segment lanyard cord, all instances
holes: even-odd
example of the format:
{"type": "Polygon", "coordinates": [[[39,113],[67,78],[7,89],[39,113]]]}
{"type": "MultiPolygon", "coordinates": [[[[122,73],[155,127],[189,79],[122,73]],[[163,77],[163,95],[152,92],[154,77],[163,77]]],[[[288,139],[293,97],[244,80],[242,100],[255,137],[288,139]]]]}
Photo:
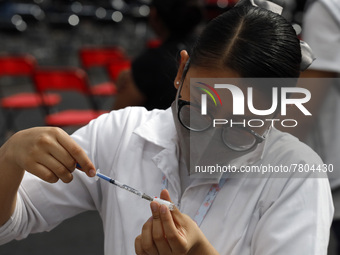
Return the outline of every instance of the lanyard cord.
{"type": "MultiPolygon", "coordinates": [[[[217,194],[226,182],[226,178],[221,178],[219,183],[211,185],[211,186],[206,196],[201,205],[197,211],[193,219],[197,224],[200,227],[209,210],[217,195],[217,194]]],[[[164,174],[162,176],[162,190],[168,188],[168,181],[164,174]]]]}

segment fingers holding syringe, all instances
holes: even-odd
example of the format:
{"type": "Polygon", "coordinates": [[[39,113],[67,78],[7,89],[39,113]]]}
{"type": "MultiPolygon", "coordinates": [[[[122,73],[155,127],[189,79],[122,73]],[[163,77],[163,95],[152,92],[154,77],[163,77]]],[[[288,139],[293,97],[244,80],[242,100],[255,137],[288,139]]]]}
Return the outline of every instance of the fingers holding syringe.
{"type": "Polygon", "coordinates": [[[29,150],[24,160],[21,160],[23,168],[42,179],[48,182],[53,183],[59,179],[68,184],[73,178],[71,173],[75,168],[75,160],[63,145],[59,142],[67,139],[74,142],[68,134],[59,128],[48,128],[36,128],[26,131],[24,135],[26,137],[30,137],[29,150]]]}
{"type": "Polygon", "coordinates": [[[75,167],[77,163],[77,168],[84,172],[90,177],[94,177],[96,173],[95,167],[85,152],[69,135],[65,133],[65,134],[58,137],[58,141],[62,147],[66,150],[70,157],[65,156],[64,158],[63,155],[57,156],[59,158],[63,158],[63,161],[69,169],[75,168],[75,167]]]}
{"type": "MultiPolygon", "coordinates": [[[[190,245],[188,241],[187,230],[187,226],[191,224],[192,220],[186,215],[182,214],[176,206],[170,211],[166,205],[160,205],[159,209],[160,213],[160,218],[165,235],[170,246],[173,252],[181,253],[185,254],[190,248],[190,245]]],[[[168,190],[163,189],[160,195],[161,199],[172,202],[168,190]]]]}
{"type": "Polygon", "coordinates": [[[136,252],[138,255],[141,254],[159,254],[157,248],[153,239],[152,230],[153,232],[153,222],[154,224],[152,217],[151,217],[144,223],[140,237],[137,237],[135,243],[136,252]]]}
{"type": "Polygon", "coordinates": [[[79,162],[82,164],[84,172],[90,175],[90,169],[95,169],[92,163],[85,153],[66,132],[59,128],[53,127],[36,127],[16,132],[2,147],[2,165],[6,165],[14,172],[22,173],[25,170],[49,182],[56,182],[59,178],[66,182],[72,180],[71,172],[75,169],[75,162],[79,162]]]}
{"type": "Polygon", "coordinates": [[[160,254],[171,254],[171,249],[165,237],[165,236],[161,219],[160,205],[156,202],[152,201],[150,205],[152,213],[152,238],[160,254]]]}
{"type": "Polygon", "coordinates": [[[36,175],[45,181],[53,183],[60,179],[65,183],[68,183],[72,181],[73,177],[70,170],[66,167],[65,168],[65,163],[55,158],[56,157],[52,154],[48,154],[43,157],[39,158],[37,162],[38,168],[37,170],[35,167],[32,173],[36,175]]]}
{"type": "Polygon", "coordinates": [[[63,130],[59,128],[39,128],[40,133],[34,141],[35,153],[39,157],[35,157],[36,162],[48,169],[50,173],[44,171],[41,173],[37,172],[32,166],[32,173],[38,176],[42,175],[44,180],[51,182],[55,182],[54,174],[59,179],[66,183],[70,182],[73,178],[71,173],[75,170],[76,162],[81,162],[83,168],[81,169],[90,176],[89,173],[90,169],[94,169],[94,166],[81,147],[63,130]]]}
{"type": "Polygon", "coordinates": [[[170,196],[170,195],[167,189],[163,189],[160,194],[160,198],[167,201],[172,202],[170,196]]]}

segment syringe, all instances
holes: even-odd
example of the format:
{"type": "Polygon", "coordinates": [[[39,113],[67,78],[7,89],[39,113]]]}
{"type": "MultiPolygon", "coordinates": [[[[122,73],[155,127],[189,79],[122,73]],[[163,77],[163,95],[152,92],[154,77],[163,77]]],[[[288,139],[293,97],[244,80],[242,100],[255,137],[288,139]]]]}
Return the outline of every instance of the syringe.
{"type": "Polygon", "coordinates": [[[99,168],[96,173],[96,180],[98,180],[100,178],[109,182],[136,195],[140,197],[149,201],[155,201],[162,205],[163,204],[165,205],[170,209],[168,210],[172,210],[176,207],[175,206],[174,204],[170,202],[156,197],[152,197],[133,188],[125,184],[120,183],[120,182],[109,177],[103,174],[101,174],[99,168]]]}

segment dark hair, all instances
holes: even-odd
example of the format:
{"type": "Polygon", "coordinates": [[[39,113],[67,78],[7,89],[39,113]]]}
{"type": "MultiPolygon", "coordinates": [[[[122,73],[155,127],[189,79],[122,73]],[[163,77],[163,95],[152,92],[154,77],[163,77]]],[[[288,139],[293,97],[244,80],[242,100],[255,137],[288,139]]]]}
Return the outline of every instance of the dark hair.
{"type": "Polygon", "coordinates": [[[222,69],[226,67],[232,69],[244,77],[298,77],[300,73],[301,52],[299,40],[292,26],[280,15],[261,8],[250,6],[238,6],[233,8],[211,21],[204,30],[194,46],[190,55],[190,65],[195,66],[211,68],[218,68],[222,69]]]}
{"type": "Polygon", "coordinates": [[[155,7],[157,11],[159,16],[169,30],[173,34],[181,35],[185,35],[192,32],[198,24],[202,21],[203,17],[202,7],[200,4],[199,0],[153,0],[151,6],[155,7]]]}

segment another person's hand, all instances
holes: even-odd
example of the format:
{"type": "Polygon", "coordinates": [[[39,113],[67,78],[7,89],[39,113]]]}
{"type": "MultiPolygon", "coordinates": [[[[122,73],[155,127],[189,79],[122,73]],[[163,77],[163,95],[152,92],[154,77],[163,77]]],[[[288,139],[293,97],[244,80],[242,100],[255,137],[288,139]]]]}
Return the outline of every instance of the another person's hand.
{"type": "MultiPolygon", "coordinates": [[[[137,255],[166,255],[174,254],[178,255],[191,254],[218,254],[206,238],[197,225],[190,217],[181,213],[176,207],[172,212],[164,205],[160,205],[156,202],[151,202],[152,217],[143,225],[142,232],[135,240],[135,250],[137,255]]],[[[161,198],[168,201],[171,201],[167,190],[163,190],[161,193],[161,198]]]]}
{"type": "Polygon", "coordinates": [[[38,127],[21,131],[13,135],[1,148],[5,158],[7,166],[11,166],[11,169],[20,171],[25,170],[48,182],[52,183],[56,182],[60,179],[66,183],[70,182],[73,178],[72,173],[75,169],[77,161],[82,167],[82,171],[86,172],[88,176],[93,177],[95,174],[95,168],[93,164],[81,147],[65,132],[62,129],[54,127],[38,127]]]}

